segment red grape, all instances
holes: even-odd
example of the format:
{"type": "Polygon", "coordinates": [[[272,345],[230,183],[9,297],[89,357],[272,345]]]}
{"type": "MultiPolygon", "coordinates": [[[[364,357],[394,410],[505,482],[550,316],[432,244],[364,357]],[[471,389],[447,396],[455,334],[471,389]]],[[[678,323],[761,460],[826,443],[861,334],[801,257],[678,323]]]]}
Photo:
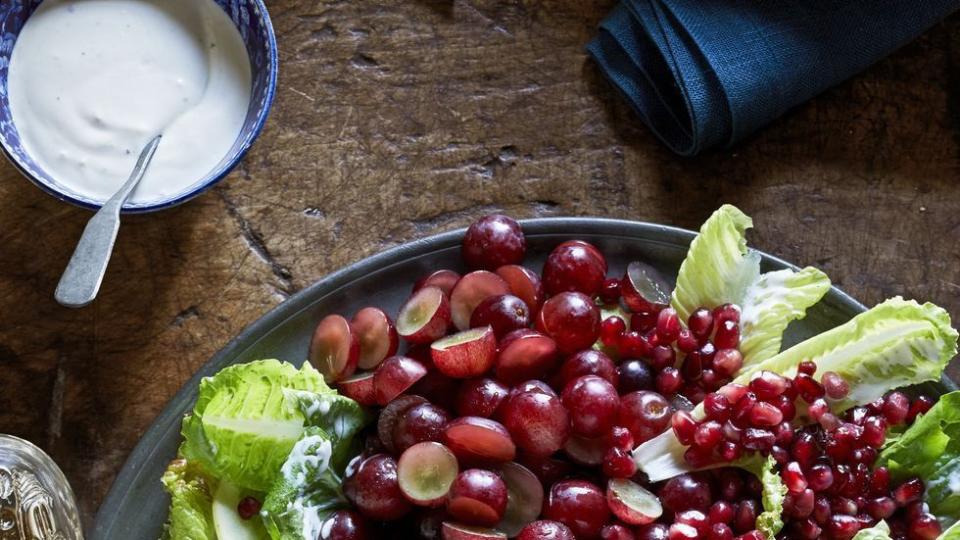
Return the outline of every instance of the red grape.
{"type": "Polygon", "coordinates": [[[578,540],[595,540],[599,538],[599,530],[609,521],[610,511],[603,491],[594,484],[583,480],[565,480],[556,483],[551,487],[545,505],[543,514],[546,518],[564,523],[570,528],[578,540]]]}
{"type": "Polygon", "coordinates": [[[397,470],[397,463],[391,456],[383,454],[377,454],[366,459],[360,463],[355,473],[345,480],[343,487],[346,496],[360,512],[371,519],[382,520],[393,520],[401,517],[408,513],[411,507],[409,502],[403,496],[398,483],[397,470]]]}
{"type": "Polygon", "coordinates": [[[562,448],[569,435],[569,415],[558,397],[536,392],[528,391],[511,396],[502,407],[503,422],[518,447],[531,454],[543,456],[551,454],[562,448]]]}
{"type": "Polygon", "coordinates": [[[595,375],[586,375],[569,383],[562,393],[562,402],[571,415],[571,429],[573,433],[585,437],[595,438],[606,434],[614,424],[617,417],[620,401],[615,388],[611,383],[595,375]]]}
{"type": "Polygon", "coordinates": [[[474,310],[471,316],[470,323],[471,327],[491,326],[499,339],[511,331],[523,328],[527,328],[530,324],[530,310],[523,300],[510,294],[503,294],[489,297],[482,301],[474,310]]]}
{"type": "Polygon", "coordinates": [[[523,259],[526,249],[526,241],[520,225],[513,219],[504,215],[495,214],[482,217],[471,225],[465,234],[462,246],[462,254],[467,265],[472,268],[492,270],[504,265],[520,263],[523,259]]]}
{"type": "Polygon", "coordinates": [[[592,297],[598,293],[604,281],[606,270],[606,263],[602,256],[596,248],[584,242],[566,242],[556,247],[549,255],[545,263],[543,271],[543,281],[546,292],[552,295],[568,291],[580,292],[592,297]]]}
{"type": "Polygon", "coordinates": [[[663,396],[657,393],[648,391],[637,391],[622,396],[618,416],[617,424],[627,427],[633,435],[636,443],[640,444],[665,431],[669,424],[672,412],[670,404],[663,396]]]}
{"type": "Polygon", "coordinates": [[[491,471],[480,469],[468,469],[458,475],[450,488],[449,496],[446,507],[449,514],[460,522],[470,525],[489,527],[495,526],[503,516],[507,504],[508,494],[506,485],[500,477],[491,471]]]}
{"type": "Polygon", "coordinates": [[[600,328],[600,311],[590,297],[578,292],[562,292],[548,299],[543,305],[537,317],[537,329],[551,337],[556,341],[561,352],[570,353],[591,347],[598,339],[600,328]]]}

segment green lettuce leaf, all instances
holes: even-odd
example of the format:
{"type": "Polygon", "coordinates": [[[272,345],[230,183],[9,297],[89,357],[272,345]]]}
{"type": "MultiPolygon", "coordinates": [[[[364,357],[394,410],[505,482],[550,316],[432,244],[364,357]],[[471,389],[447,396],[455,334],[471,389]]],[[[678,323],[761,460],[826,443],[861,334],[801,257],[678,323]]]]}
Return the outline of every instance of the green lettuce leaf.
{"type": "Polygon", "coordinates": [[[784,501],[788,490],[777,470],[777,463],[773,457],[762,458],[758,454],[740,461],[736,465],[751,472],[761,480],[762,492],[761,498],[764,511],[756,519],[756,529],[763,533],[765,538],[772,539],[781,531],[784,525],[782,514],[784,501]]]}
{"type": "MultiPolygon", "coordinates": [[[[950,326],[949,315],[941,308],[929,303],[923,305],[896,297],[856,316],[851,321],[805,341],[757,365],[745,368],[734,381],[745,385],[759,370],[769,370],[791,378],[795,375],[797,366],[801,360],[813,360],[818,366],[817,374],[833,370],[844,377],[851,386],[847,398],[832,402],[833,409],[839,413],[854,405],[869,403],[892,389],[939,379],[944,368],[957,352],[957,331],[950,326]]],[[[654,483],[691,470],[682,458],[685,448],[676,438],[671,429],[634,449],[633,455],[638,467],[646,473],[654,483]]],[[[698,418],[703,418],[702,405],[691,413],[698,418]]]]}
{"type": "Polygon", "coordinates": [[[941,535],[937,540],[960,540],[960,520],[951,526],[946,530],[941,535]]]}
{"type": "Polygon", "coordinates": [[[296,390],[287,390],[287,397],[297,402],[306,419],[306,425],[320,428],[330,439],[333,450],[331,461],[333,470],[342,471],[353,454],[351,442],[353,438],[368,422],[369,418],[362,406],[352,399],[333,393],[319,393],[296,390]]]}
{"type": "Polygon", "coordinates": [[[797,272],[787,269],[760,275],[760,255],[747,249],[745,231],[752,227],[752,220],[733,205],[724,205],[707,220],[692,243],[680,269],[671,304],[684,322],[694,310],[700,307],[714,308],[726,303],[738,304],[743,310],[741,318],[741,348],[746,366],[768,359],[779,352],[784,331],[790,322],[804,317],[807,309],[820,300],[830,287],[829,278],[821,271],[809,267],[797,272]]]}
{"type": "Polygon", "coordinates": [[[199,467],[183,459],[175,459],[168,467],[162,478],[162,482],[171,499],[171,506],[167,524],[165,525],[164,538],[176,540],[217,540],[212,514],[212,506],[213,492],[216,488],[216,482],[203,474],[199,467]]]}
{"type": "Polygon", "coordinates": [[[890,534],[891,530],[885,521],[882,520],[873,527],[861,530],[853,537],[853,540],[890,540],[890,534]]]}
{"type": "Polygon", "coordinates": [[[320,375],[308,362],[299,370],[292,365],[274,360],[262,360],[228,367],[211,377],[202,380],[197,403],[192,412],[184,421],[182,431],[185,440],[181,448],[182,455],[192,461],[196,461],[212,476],[225,479],[243,488],[263,492],[268,490],[295,443],[301,438],[306,420],[298,399],[291,399],[285,391],[296,390],[320,394],[332,394],[320,375]]]}
{"type": "Polygon", "coordinates": [[[960,519],[960,390],[942,396],[932,409],[923,415],[892,444],[883,449],[878,460],[878,464],[889,468],[893,480],[898,482],[914,476],[922,478],[926,486],[924,497],[934,515],[941,519],[949,518],[951,522],[960,519]]]}
{"type": "Polygon", "coordinates": [[[830,288],[830,280],[823,272],[815,268],[808,267],[796,272],[787,269],[764,274],[753,284],[749,287],[742,302],[741,327],[742,336],[740,349],[744,357],[744,365],[749,365],[772,357],[780,352],[782,337],[789,323],[804,317],[808,308],[819,301],[830,288]]]}
{"type": "MultiPolygon", "coordinates": [[[[293,448],[281,469],[281,473],[267,495],[264,502],[265,519],[267,530],[273,540],[313,540],[319,537],[324,518],[334,509],[344,506],[347,502],[341,490],[341,480],[330,464],[335,452],[331,436],[319,427],[309,427],[293,448]]],[[[349,440],[342,440],[339,444],[345,446],[349,444],[349,440]]]]}

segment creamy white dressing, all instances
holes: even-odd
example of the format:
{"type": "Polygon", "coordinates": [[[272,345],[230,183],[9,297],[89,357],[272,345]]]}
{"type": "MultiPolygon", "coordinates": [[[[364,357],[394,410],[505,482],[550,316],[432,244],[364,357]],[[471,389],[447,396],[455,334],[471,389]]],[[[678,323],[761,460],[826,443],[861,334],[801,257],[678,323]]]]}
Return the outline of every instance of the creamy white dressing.
{"type": "Polygon", "coordinates": [[[128,177],[144,144],[161,132],[164,136],[146,176],[130,199],[135,203],[156,203],[182,194],[209,174],[227,154],[240,134],[250,101],[252,82],[249,58],[238,31],[222,9],[211,0],[45,0],[22,28],[11,58],[8,81],[11,112],[25,149],[62,189],[99,202],[109,198],[128,177]]]}
{"type": "Polygon", "coordinates": [[[328,468],[332,452],[332,447],[330,441],[319,435],[305,436],[295,444],[281,469],[281,473],[284,479],[299,491],[298,495],[288,503],[287,510],[300,515],[303,538],[316,538],[320,535],[323,524],[320,514],[322,510],[321,506],[305,504],[303,491],[306,486],[307,473],[316,474],[321,474],[328,468]]]}

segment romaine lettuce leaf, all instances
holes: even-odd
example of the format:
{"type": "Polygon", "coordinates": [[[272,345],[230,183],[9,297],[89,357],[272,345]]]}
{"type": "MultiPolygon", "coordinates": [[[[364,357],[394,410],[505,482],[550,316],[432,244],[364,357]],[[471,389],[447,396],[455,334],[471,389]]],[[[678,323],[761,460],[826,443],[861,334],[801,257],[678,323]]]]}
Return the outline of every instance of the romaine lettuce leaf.
{"type": "MultiPolygon", "coordinates": [[[[341,479],[331,467],[331,460],[335,451],[330,436],[319,427],[308,427],[303,436],[296,444],[281,468],[281,473],[264,501],[265,520],[268,532],[273,540],[313,540],[320,537],[320,531],[324,518],[333,510],[346,504],[341,488],[341,479]]],[[[344,439],[340,444],[345,446],[350,442],[344,439]]]]}
{"type": "Polygon", "coordinates": [[[760,479],[762,487],[762,504],[764,511],[756,518],[756,529],[763,533],[765,538],[772,539],[781,531],[784,525],[782,514],[785,497],[788,491],[776,467],[777,463],[773,457],[764,458],[755,455],[738,462],[737,466],[751,472],[760,479]]]}
{"type": "Polygon", "coordinates": [[[369,420],[367,413],[355,400],[333,393],[318,393],[295,390],[286,390],[288,398],[297,402],[306,419],[306,425],[321,428],[328,437],[333,448],[333,454],[331,458],[331,467],[337,471],[342,471],[353,454],[350,442],[369,420]]]}
{"type": "Polygon", "coordinates": [[[937,540],[960,540],[960,521],[958,521],[945,530],[937,540]]]}
{"type": "Polygon", "coordinates": [[[168,467],[162,478],[162,482],[171,499],[171,506],[163,537],[175,540],[217,540],[212,514],[212,504],[213,492],[216,488],[216,482],[203,474],[197,466],[184,459],[175,459],[168,467]]]}
{"type": "Polygon", "coordinates": [[[873,527],[867,529],[863,529],[857,532],[853,539],[854,540],[890,540],[890,534],[891,530],[885,521],[881,520],[873,527]]]}
{"type": "Polygon", "coordinates": [[[924,497],[934,515],[941,519],[949,518],[951,522],[960,519],[960,390],[942,396],[930,411],[923,415],[893,443],[882,451],[877,464],[888,467],[894,481],[901,481],[914,476],[922,478],[926,486],[924,497]]]}
{"type": "MultiPolygon", "coordinates": [[[[957,331],[950,326],[949,315],[941,308],[929,303],[923,305],[896,297],[856,316],[851,321],[805,341],[757,365],[742,370],[735,381],[746,385],[756,372],[766,369],[793,378],[800,360],[812,360],[818,365],[818,375],[828,371],[839,372],[851,386],[847,398],[831,403],[837,413],[855,405],[868,403],[892,389],[939,379],[944,368],[957,352],[957,331]]],[[[646,473],[654,483],[691,470],[683,459],[684,447],[676,438],[671,429],[634,449],[633,455],[638,467],[646,473]]],[[[691,414],[702,419],[702,406],[698,406],[691,414]]]]}
{"type": "Polygon", "coordinates": [[[741,348],[746,366],[765,360],[780,352],[783,333],[790,322],[804,317],[807,308],[818,302],[830,287],[830,281],[824,273],[810,266],[798,272],[787,269],[760,275],[760,255],[747,249],[745,231],[752,226],[752,220],[733,205],[724,205],[707,220],[692,243],[680,269],[671,302],[682,321],[686,321],[691,313],[699,307],[714,308],[726,303],[734,303],[742,308],[741,325],[741,348]]]}
{"type": "Polygon", "coordinates": [[[198,400],[191,415],[184,419],[182,432],[185,439],[180,451],[185,458],[197,462],[212,476],[225,479],[243,488],[263,492],[269,489],[291,449],[302,435],[306,418],[297,399],[290,399],[284,391],[297,390],[320,394],[333,393],[324,382],[322,377],[308,362],[299,370],[292,365],[274,360],[262,360],[228,367],[211,377],[202,380],[198,400]]]}

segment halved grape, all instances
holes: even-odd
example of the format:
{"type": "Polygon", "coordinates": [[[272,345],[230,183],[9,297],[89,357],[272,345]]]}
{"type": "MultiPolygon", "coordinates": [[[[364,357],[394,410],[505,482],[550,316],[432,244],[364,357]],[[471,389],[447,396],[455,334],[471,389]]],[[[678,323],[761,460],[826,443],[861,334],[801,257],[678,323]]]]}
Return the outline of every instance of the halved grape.
{"type": "Polygon", "coordinates": [[[467,330],[470,326],[470,320],[474,310],[479,304],[489,297],[510,293],[509,288],[506,282],[494,273],[483,270],[479,270],[470,273],[462,277],[453,290],[450,296],[451,312],[453,323],[460,330],[467,330]]]}
{"type": "Polygon", "coordinates": [[[670,303],[670,287],[657,270],[651,266],[641,262],[635,261],[629,264],[621,285],[621,290],[624,301],[632,312],[646,312],[651,310],[655,304],[665,305],[670,303]]]}
{"type": "Polygon", "coordinates": [[[446,506],[448,513],[460,522],[470,525],[492,527],[496,525],[502,518],[507,505],[508,494],[505,482],[496,473],[483,469],[468,469],[458,475],[449,490],[449,495],[446,506]]]}
{"type": "Polygon", "coordinates": [[[356,313],[350,323],[359,340],[360,350],[358,361],[358,367],[362,369],[372,369],[376,367],[385,359],[395,354],[397,350],[399,341],[398,334],[390,317],[380,309],[373,307],[365,307],[356,313]]]}
{"type": "Polygon", "coordinates": [[[537,313],[545,298],[544,289],[539,275],[525,267],[517,265],[506,265],[497,269],[496,274],[502,278],[508,285],[511,293],[523,300],[533,313],[537,313]]]}
{"type": "Polygon", "coordinates": [[[423,277],[416,282],[413,288],[414,293],[422,288],[431,286],[439,288],[449,297],[454,287],[461,276],[456,272],[446,269],[439,269],[423,277]]]}
{"type": "Polygon", "coordinates": [[[427,368],[418,361],[402,356],[394,356],[385,360],[377,369],[374,375],[374,388],[377,401],[380,405],[386,405],[407,390],[427,373],[427,368]]]}
{"type": "Polygon", "coordinates": [[[553,339],[536,331],[528,329],[518,329],[504,336],[499,345],[499,351],[495,362],[494,371],[498,379],[509,385],[518,383],[525,380],[545,377],[555,366],[557,359],[557,345],[553,339]]]}
{"type": "Polygon", "coordinates": [[[377,404],[374,382],[374,372],[368,372],[356,373],[344,379],[337,383],[337,387],[342,394],[354,400],[363,405],[370,406],[377,404]]]}
{"type": "Polygon", "coordinates": [[[459,471],[458,463],[453,453],[442,444],[435,442],[422,442],[405,449],[398,462],[397,472],[400,491],[413,503],[420,506],[436,506],[443,503],[459,471]]]}
{"type": "Polygon", "coordinates": [[[476,527],[450,522],[444,522],[442,526],[442,534],[443,540],[506,540],[507,536],[501,532],[491,529],[476,527]]]}
{"type": "Polygon", "coordinates": [[[494,363],[496,352],[496,338],[491,327],[486,327],[467,330],[436,341],[431,346],[431,357],[438,370],[449,377],[458,378],[469,378],[481,375],[490,369],[494,363]]]}
{"type": "Polygon", "coordinates": [[[444,442],[460,460],[469,463],[507,462],[513,460],[516,455],[516,448],[515,444],[506,428],[498,422],[486,418],[465,416],[458,418],[448,423],[444,431],[444,442]]]}
{"type": "Polygon", "coordinates": [[[398,315],[396,328],[400,336],[410,343],[429,343],[445,335],[451,319],[451,305],[445,293],[437,287],[426,287],[419,290],[410,297],[402,307],[398,315]]]}
{"type": "Polygon", "coordinates": [[[345,318],[339,315],[329,315],[320,321],[312,337],[309,352],[310,363],[324,376],[326,383],[333,383],[350,376],[356,369],[360,351],[359,341],[350,324],[345,318]]]}
{"type": "Polygon", "coordinates": [[[609,507],[617,517],[626,523],[633,525],[642,525],[653,522],[661,516],[663,509],[658,498],[635,482],[625,479],[609,479],[606,495],[609,507]]]}
{"type": "Polygon", "coordinates": [[[525,526],[536,519],[541,512],[545,489],[535,474],[525,467],[515,462],[509,462],[501,466],[500,473],[507,487],[508,493],[508,499],[507,506],[502,519],[497,526],[498,530],[502,531],[511,537],[517,536],[525,526]]]}
{"type": "Polygon", "coordinates": [[[585,466],[599,466],[602,462],[608,447],[605,438],[588,438],[572,435],[567,441],[563,448],[567,456],[575,463],[585,466]]]}

